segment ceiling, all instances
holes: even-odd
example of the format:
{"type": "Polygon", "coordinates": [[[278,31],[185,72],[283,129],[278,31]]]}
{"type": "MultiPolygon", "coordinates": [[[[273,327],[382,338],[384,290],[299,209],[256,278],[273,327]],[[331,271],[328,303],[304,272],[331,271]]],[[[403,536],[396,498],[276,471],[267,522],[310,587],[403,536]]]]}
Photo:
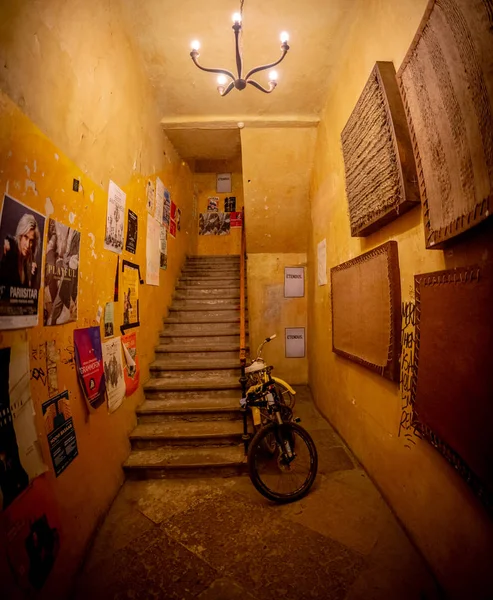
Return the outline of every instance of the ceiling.
{"type": "MultiPolygon", "coordinates": [[[[133,0],[120,0],[134,46],[140,54],[157,99],[162,115],[163,128],[184,159],[225,159],[237,156],[240,150],[240,138],[237,123],[242,122],[248,127],[283,126],[315,126],[331,85],[331,77],[349,28],[361,0],[243,0],[243,52],[245,69],[275,61],[280,55],[279,32],[288,31],[290,35],[290,50],[282,64],[278,66],[279,80],[276,90],[271,94],[265,94],[249,86],[242,91],[233,90],[227,97],[221,97],[216,88],[216,75],[201,71],[194,66],[190,57],[190,42],[197,38],[201,43],[199,62],[205,67],[220,67],[235,71],[234,38],[231,15],[240,10],[240,0],[148,0],[138,3],[133,0]]],[[[267,74],[259,73],[256,77],[261,84],[267,85],[267,74]]]]}

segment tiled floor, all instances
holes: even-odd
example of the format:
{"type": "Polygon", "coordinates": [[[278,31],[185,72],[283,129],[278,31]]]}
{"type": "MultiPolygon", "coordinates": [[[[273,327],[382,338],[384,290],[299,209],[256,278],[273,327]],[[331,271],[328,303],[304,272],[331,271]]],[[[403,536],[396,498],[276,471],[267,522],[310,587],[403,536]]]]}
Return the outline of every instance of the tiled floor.
{"type": "Polygon", "coordinates": [[[116,499],[97,537],[76,586],[76,600],[105,598],[231,600],[314,600],[430,600],[442,597],[430,573],[374,486],[331,427],[314,408],[307,388],[299,388],[296,411],[315,441],[319,456],[319,470],[315,484],[308,496],[292,505],[275,505],[260,496],[247,476],[218,479],[127,481],[116,499]]]}

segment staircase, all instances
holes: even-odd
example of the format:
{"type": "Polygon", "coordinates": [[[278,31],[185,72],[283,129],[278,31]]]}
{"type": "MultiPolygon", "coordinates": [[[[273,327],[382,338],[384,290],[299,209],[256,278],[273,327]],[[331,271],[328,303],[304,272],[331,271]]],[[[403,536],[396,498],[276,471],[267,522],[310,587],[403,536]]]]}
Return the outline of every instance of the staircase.
{"type": "Polygon", "coordinates": [[[130,478],[158,478],[174,476],[230,475],[240,473],[245,466],[244,447],[242,441],[243,423],[239,405],[241,395],[239,354],[240,342],[240,269],[239,256],[204,256],[188,258],[177,285],[168,317],[164,319],[164,329],[160,334],[160,342],[155,351],[156,360],[150,365],[151,378],[144,387],[145,401],[137,410],[138,424],[130,435],[131,453],[123,467],[130,478]]]}

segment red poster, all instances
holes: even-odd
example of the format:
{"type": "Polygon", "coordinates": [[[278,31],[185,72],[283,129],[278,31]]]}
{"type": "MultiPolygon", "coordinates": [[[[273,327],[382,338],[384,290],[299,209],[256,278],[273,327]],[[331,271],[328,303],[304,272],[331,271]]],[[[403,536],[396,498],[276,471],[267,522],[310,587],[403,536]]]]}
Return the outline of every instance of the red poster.
{"type": "Polygon", "coordinates": [[[137,389],[139,385],[140,373],[139,360],[137,355],[136,342],[136,333],[134,332],[121,337],[126,365],[124,369],[124,374],[126,390],[126,396],[132,395],[137,389]]]}
{"type": "Polygon", "coordinates": [[[230,215],[230,227],[233,228],[241,228],[242,226],[242,212],[231,212],[230,215]]]}
{"type": "Polygon", "coordinates": [[[171,202],[171,218],[172,220],[176,220],[176,205],[172,200],[171,202]]]}
{"type": "Polygon", "coordinates": [[[99,326],[74,330],[74,340],[76,364],[79,381],[87,401],[90,407],[95,408],[99,407],[103,402],[105,398],[105,391],[106,387],[105,380],[102,357],[102,350],[100,332],[99,326]]]}
{"type": "Polygon", "coordinates": [[[170,223],[170,231],[169,229],[170,235],[174,238],[176,238],[176,222],[173,220],[171,220],[170,223]]]}

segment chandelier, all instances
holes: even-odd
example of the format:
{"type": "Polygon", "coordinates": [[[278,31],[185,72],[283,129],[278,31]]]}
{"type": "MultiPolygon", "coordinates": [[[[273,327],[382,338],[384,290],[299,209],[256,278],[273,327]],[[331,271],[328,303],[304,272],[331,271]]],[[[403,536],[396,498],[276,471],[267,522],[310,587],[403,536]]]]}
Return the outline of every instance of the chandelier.
{"type": "Polygon", "coordinates": [[[241,90],[245,89],[248,84],[265,93],[270,93],[276,88],[278,75],[274,70],[269,73],[269,88],[264,87],[259,83],[250,77],[254,74],[274,67],[280,63],[286,55],[289,49],[288,43],[289,39],[288,33],[282,32],[280,36],[281,44],[281,57],[275,62],[253,68],[243,77],[243,59],[240,47],[240,36],[242,32],[242,12],[244,0],[241,0],[240,13],[235,13],[232,18],[234,23],[232,27],[235,37],[235,44],[236,64],[238,73],[237,78],[230,70],[215,68],[207,68],[200,65],[197,61],[199,55],[200,43],[194,40],[191,45],[192,49],[190,55],[195,65],[200,69],[207,72],[218,73],[217,84],[217,88],[221,96],[225,96],[234,88],[241,90]]]}

